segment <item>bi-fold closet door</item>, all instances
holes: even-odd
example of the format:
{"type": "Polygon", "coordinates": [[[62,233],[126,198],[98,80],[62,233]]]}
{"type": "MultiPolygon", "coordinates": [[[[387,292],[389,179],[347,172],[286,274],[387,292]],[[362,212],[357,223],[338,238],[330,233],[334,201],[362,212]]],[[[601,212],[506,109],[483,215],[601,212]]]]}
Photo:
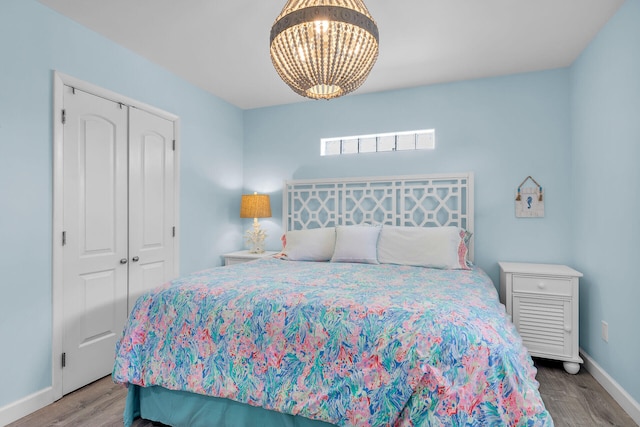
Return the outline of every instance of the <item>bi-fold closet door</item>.
{"type": "Polygon", "coordinates": [[[110,373],[113,367],[115,345],[121,334],[128,315],[138,297],[145,291],[173,278],[174,271],[175,202],[174,123],[157,115],[64,85],[63,133],[63,248],[62,252],[63,274],[63,364],[62,387],[65,394],[110,373]]]}

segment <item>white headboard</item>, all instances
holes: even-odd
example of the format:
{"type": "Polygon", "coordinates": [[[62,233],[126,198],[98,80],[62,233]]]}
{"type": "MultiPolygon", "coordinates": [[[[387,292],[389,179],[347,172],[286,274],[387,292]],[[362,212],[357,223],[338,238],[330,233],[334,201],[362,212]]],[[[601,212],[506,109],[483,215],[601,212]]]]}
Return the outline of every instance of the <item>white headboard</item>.
{"type": "MultiPolygon", "coordinates": [[[[283,231],[360,224],[364,223],[422,227],[439,226],[458,226],[471,232],[474,232],[473,185],[473,172],[450,174],[324,179],[285,181],[283,196],[283,231]]],[[[469,250],[470,259],[473,260],[473,238],[469,250]]]]}

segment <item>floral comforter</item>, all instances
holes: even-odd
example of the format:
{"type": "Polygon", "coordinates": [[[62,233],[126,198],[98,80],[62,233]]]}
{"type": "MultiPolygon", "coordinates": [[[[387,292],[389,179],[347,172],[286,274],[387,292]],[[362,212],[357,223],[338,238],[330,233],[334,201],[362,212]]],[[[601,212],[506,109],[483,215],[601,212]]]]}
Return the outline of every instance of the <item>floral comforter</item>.
{"type": "Polygon", "coordinates": [[[207,270],[180,278],[142,296],[136,303],[117,349],[113,377],[116,382],[165,388],[221,397],[282,412],[325,421],[341,426],[553,426],[538,392],[535,369],[513,325],[508,321],[491,280],[480,270],[439,270],[406,266],[300,262],[284,261],[275,258],[207,270]]]}

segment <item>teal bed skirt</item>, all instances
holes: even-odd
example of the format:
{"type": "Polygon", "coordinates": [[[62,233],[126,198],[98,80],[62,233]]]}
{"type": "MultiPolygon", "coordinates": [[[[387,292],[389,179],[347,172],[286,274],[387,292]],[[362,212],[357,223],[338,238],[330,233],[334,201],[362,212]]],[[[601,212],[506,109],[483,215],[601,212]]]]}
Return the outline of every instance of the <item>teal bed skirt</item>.
{"type": "Polygon", "coordinates": [[[159,422],[174,427],[333,427],[333,424],[281,413],[240,403],[227,399],[211,397],[182,391],[174,391],[155,386],[151,387],[141,387],[129,384],[124,416],[124,427],[130,427],[135,419],[140,417],[147,420],[159,422]]]}

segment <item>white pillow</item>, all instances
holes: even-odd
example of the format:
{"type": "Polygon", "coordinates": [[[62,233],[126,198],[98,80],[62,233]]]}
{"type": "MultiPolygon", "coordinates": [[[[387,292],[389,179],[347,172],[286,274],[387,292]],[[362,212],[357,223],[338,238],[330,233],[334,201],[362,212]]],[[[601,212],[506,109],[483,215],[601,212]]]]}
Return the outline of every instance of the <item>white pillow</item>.
{"type": "Polygon", "coordinates": [[[335,248],[331,262],[342,262],[361,263],[378,264],[377,251],[377,243],[381,228],[380,226],[361,225],[356,225],[352,226],[336,226],[336,239],[335,248]]]}
{"type": "Polygon", "coordinates": [[[335,227],[320,228],[301,230],[294,230],[286,232],[284,238],[284,246],[282,254],[287,256],[288,259],[294,261],[329,261],[333,255],[336,237],[335,227]]]}
{"type": "Polygon", "coordinates": [[[446,269],[468,269],[466,261],[467,247],[464,241],[465,231],[459,228],[451,226],[443,227],[414,227],[390,226],[384,225],[381,231],[378,246],[378,258],[380,263],[385,263],[446,269]]]}

